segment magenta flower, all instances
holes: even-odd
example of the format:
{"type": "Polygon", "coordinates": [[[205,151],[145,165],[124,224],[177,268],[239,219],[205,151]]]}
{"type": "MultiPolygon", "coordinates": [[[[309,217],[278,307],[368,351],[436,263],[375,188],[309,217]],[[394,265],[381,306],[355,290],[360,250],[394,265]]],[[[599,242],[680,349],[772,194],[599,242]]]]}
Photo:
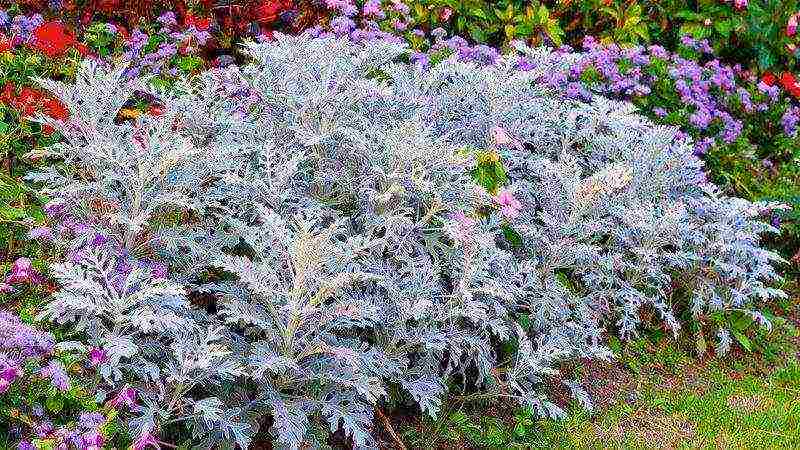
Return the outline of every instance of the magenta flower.
{"type": "Polygon", "coordinates": [[[798,26],[798,22],[800,21],[800,13],[794,13],[789,19],[787,24],[786,33],[787,36],[790,37],[794,36],[796,34],[798,26]]]}
{"type": "Polygon", "coordinates": [[[137,397],[136,392],[133,388],[129,387],[125,387],[119,392],[115,398],[110,401],[111,406],[116,407],[123,405],[130,409],[136,406],[136,399],[137,397]]]}
{"type": "Polygon", "coordinates": [[[96,431],[92,431],[83,435],[82,438],[84,446],[83,445],[83,450],[102,450],[104,439],[102,435],[96,431]]]}
{"type": "Polygon", "coordinates": [[[65,202],[61,199],[55,199],[48,202],[44,207],[44,211],[47,215],[52,217],[61,214],[64,210],[66,206],[65,202]]]}
{"type": "Polygon", "coordinates": [[[151,433],[147,432],[138,438],[133,445],[133,450],[145,450],[148,446],[152,446],[158,450],[160,447],[157,440],[151,433]]]}
{"type": "Polygon", "coordinates": [[[91,350],[89,354],[90,362],[91,366],[95,367],[107,360],[108,356],[107,352],[101,348],[96,347],[91,350]]]}
{"type": "Polygon", "coordinates": [[[501,213],[506,219],[511,220],[517,218],[522,207],[522,204],[514,197],[512,193],[504,189],[496,196],[492,198],[496,204],[500,206],[501,213]]]}
{"type": "Polygon", "coordinates": [[[15,367],[11,366],[4,369],[0,374],[0,394],[5,393],[10,387],[13,382],[19,374],[19,370],[15,367]]]}
{"type": "Polygon", "coordinates": [[[19,257],[14,263],[12,267],[12,273],[7,277],[6,282],[8,284],[15,284],[27,282],[33,284],[39,284],[42,280],[41,276],[33,269],[30,259],[23,257],[19,257]]]}
{"type": "Polygon", "coordinates": [[[2,294],[9,293],[13,291],[13,287],[10,285],[4,282],[0,282],[0,294],[2,294]]]}
{"type": "Polygon", "coordinates": [[[369,0],[364,4],[362,12],[364,16],[371,17],[381,18],[385,16],[384,12],[383,12],[380,0],[369,0]]]}

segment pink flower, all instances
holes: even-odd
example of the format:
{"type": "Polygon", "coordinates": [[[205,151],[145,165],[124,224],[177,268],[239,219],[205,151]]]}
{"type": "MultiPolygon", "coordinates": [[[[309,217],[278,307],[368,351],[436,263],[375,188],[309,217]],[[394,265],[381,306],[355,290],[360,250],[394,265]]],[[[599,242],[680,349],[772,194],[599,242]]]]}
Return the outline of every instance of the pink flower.
{"type": "Polygon", "coordinates": [[[158,441],[155,438],[151,433],[147,432],[138,438],[133,445],[133,450],[143,450],[149,446],[153,446],[154,448],[159,449],[158,441]]]}
{"type": "Polygon", "coordinates": [[[468,216],[463,211],[458,211],[449,217],[457,224],[453,233],[453,238],[462,242],[470,240],[477,222],[476,220],[468,216]]]}
{"type": "Polygon", "coordinates": [[[91,366],[95,367],[101,364],[107,359],[108,355],[106,351],[98,347],[96,347],[91,350],[89,354],[90,362],[91,366]]]}
{"type": "Polygon", "coordinates": [[[506,219],[511,220],[517,218],[522,207],[522,204],[514,197],[512,193],[504,189],[497,196],[493,197],[494,202],[500,206],[501,213],[506,219]]]}
{"type": "Polygon", "coordinates": [[[439,15],[439,19],[443,22],[444,22],[448,21],[451,17],[453,13],[453,10],[447,7],[446,7],[444,8],[443,8],[439,15]]]}
{"type": "Polygon", "coordinates": [[[747,7],[748,5],[748,0],[734,0],[734,7],[737,9],[743,9],[747,7]]]}
{"type": "Polygon", "coordinates": [[[493,141],[496,146],[513,145],[519,150],[522,150],[522,147],[519,142],[513,139],[503,128],[498,126],[491,127],[490,133],[493,141]]]}
{"type": "Polygon", "coordinates": [[[136,392],[133,388],[129,387],[125,387],[119,392],[115,398],[110,401],[111,406],[116,408],[120,405],[124,405],[128,408],[131,409],[136,406],[136,392]]]}
{"type": "Polygon", "coordinates": [[[12,286],[4,282],[0,282],[0,294],[3,294],[12,292],[13,290],[12,286]]]}
{"type": "Polygon", "coordinates": [[[471,228],[475,226],[476,220],[470,217],[466,216],[464,212],[460,211],[452,214],[451,218],[455,221],[461,226],[465,228],[471,228]]]}
{"type": "Polygon", "coordinates": [[[12,273],[7,277],[6,282],[8,284],[15,284],[27,282],[29,283],[36,284],[40,283],[42,280],[41,276],[33,269],[30,259],[23,257],[19,257],[14,263],[12,267],[12,273]]]}
{"type": "Polygon", "coordinates": [[[797,32],[798,22],[800,18],[800,13],[794,13],[789,19],[787,24],[786,33],[787,36],[790,37],[794,36],[797,32]]]}

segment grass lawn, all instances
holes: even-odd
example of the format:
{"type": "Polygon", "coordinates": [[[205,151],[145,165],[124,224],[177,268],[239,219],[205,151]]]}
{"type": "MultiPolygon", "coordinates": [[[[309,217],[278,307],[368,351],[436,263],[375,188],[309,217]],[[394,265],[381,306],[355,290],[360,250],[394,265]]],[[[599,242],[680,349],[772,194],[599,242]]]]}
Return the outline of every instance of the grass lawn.
{"type": "Polygon", "coordinates": [[[772,355],[733,353],[723,358],[696,358],[687,344],[668,339],[651,340],[644,338],[621,346],[614,362],[587,363],[571,369],[581,378],[597,404],[594,411],[590,412],[573,404],[568,406],[569,416],[563,420],[537,420],[521,410],[492,404],[471,405],[450,401],[438,420],[406,421],[395,425],[408,448],[462,449],[467,448],[789,448],[800,448],[800,337],[797,319],[792,319],[775,330],[771,339],[772,355]]]}

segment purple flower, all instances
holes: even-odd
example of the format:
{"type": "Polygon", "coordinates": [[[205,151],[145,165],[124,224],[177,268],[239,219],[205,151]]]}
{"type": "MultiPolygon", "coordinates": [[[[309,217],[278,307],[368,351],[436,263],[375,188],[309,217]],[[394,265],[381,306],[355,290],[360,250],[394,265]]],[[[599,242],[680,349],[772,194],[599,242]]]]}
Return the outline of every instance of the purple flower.
{"type": "Polygon", "coordinates": [[[54,386],[63,392],[69,390],[69,378],[63,365],[58,360],[51,360],[48,365],[41,369],[40,373],[42,377],[50,379],[54,386]]]}
{"type": "Polygon", "coordinates": [[[86,430],[93,430],[99,428],[106,420],[103,414],[99,412],[82,412],[79,417],[79,423],[80,427],[86,430]]]}
{"type": "Polygon", "coordinates": [[[331,22],[331,28],[337,35],[341,36],[349,34],[355,27],[355,24],[352,19],[342,16],[334,18],[331,22]]]}
{"type": "Polygon", "coordinates": [[[94,347],[89,353],[90,364],[94,367],[98,366],[108,359],[108,353],[103,349],[98,347],[94,347]]]}
{"type": "Polygon", "coordinates": [[[26,283],[37,284],[42,282],[41,276],[36,272],[31,263],[30,259],[23,257],[19,257],[14,263],[12,267],[12,273],[6,278],[6,283],[11,285],[21,283],[26,283]]]}
{"type": "Polygon", "coordinates": [[[773,215],[771,219],[771,225],[775,228],[780,229],[781,225],[781,220],[779,216],[777,215],[773,215]]]}
{"type": "Polygon", "coordinates": [[[706,154],[713,145],[715,141],[711,138],[707,137],[695,142],[694,155],[699,157],[706,154]]]}
{"type": "Polygon", "coordinates": [[[406,30],[409,24],[399,19],[395,19],[392,21],[392,25],[395,30],[399,32],[402,32],[406,30]]]}
{"type": "Polygon", "coordinates": [[[423,68],[427,68],[430,64],[430,60],[429,56],[425,53],[419,52],[414,52],[410,58],[410,62],[419,66],[423,68]]]}
{"type": "Polygon", "coordinates": [[[51,241],[53,238],[53,234],[51,228],[43,226],[39,227],[32,228],[29,232],[29,237],[34,240],[51,241]]]}
{"type": "Polygon", "coordinates": [[[407,15],[410,13],[410,7],[401,0],[392,0],[392,8],[396,11],[402,14],[407,15]]]}
{"type": "Polygon", "coordinates": [[[781,119],[782,126],[786,134],[792,137],[796,135],[798,128],[798,123],[800,123],[800,107],[791,107],[786,110],[781,119]]]}
{"type": "Polygon", "coordinates": [[[700,108],[689,116],[689,121],[692,125],[701,130],[706,129],[709,125],[713,119],[713,118],[708,110],[704,108],[700,108]]]}
{"type": "Polygon", "coordinates": [[[57,216],[64,212],[66,205],[62,199],[53,199],[47,203],[44,207],[44,211],[48,216],[53,217],[57,216]]]}
{"type": "Polygon", "coordinates": [[[101,246],[107,243],[109,239],[104,235],[100,233],[95,233],[94,237],[92,238],[91,245],[96,248],[101,246]]]}
{"type": "Polygon", "coordinates": [[[5,10],[0,10],[0,27],[4,28],[8,28],[11,22],[11,20],[9,16],[5,10]]]}
{"type": "Polygon", "coordinates": [[[653,112],[657,117],[662,118],[666,117],[668,115],[667,111],[663,108],[659,107],[657,107],[653,109],[653,112]]]}
{"type": "Polygon", "coordinates": [[[516,68],[521,71],[528,71],[533,70],[536,66],[536,64],[530,60],[526,58],[521,58],[519,59],[518,59],[516,64],[516,68]]]}
{"type": "Polygon", "coordinates": [[[367,17],[372,17],[380,19],[386,16],[382,9],[381,0],[368,0],[364,5],[362,10],[362,14],[367,17]]]}
{"type": "Polygon", "coordinates": [[[158,22],[160,22],[163,26],[168,27],[177,25],[177,21],[176,18],[175,13],[171,11],[167,11],[157,18],[158,22]]]}
{"type": "MultiPolygon", "coordinates": [[[[5,354],[20,354],[25,357],[39,357],[49,355],[54,346],[54,340],[51,334],[37,330],[29,325],[22,322],[19,317],[10,313],[4,311],[0,311],[0,355],[5,354]]],[[[4,363],[2,358],[0,358],[0,369],[9,366],[8,362],[4,363]]]]}
{"type": "Polygon", "coordinates": [[[116,408],[123,405],[130,409],[134,408],[136,405],[136,400],[137,396],[136,392],[133,388],[129,387],[124,387],[110,402],[111,406],[116,408]]]}
{"type": "Polygon", "coordinates": [[[31,442],[27,441],[21,441],[18,445],[17,450],[36,450],[36,449],[31,442]]]}

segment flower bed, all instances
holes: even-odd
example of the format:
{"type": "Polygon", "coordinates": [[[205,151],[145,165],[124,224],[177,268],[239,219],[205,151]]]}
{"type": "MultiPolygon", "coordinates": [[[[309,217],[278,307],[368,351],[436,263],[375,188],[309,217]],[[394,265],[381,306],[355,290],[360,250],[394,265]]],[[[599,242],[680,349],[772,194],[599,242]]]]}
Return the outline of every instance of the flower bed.
{"type": "MultiPolygon", "coordinates": [[[[364,445],[375,438],[371,415],[385,404],[398,404],[436,416],[444,393],[455,386],[482,398],[506,398],[548,416],[563,413],[548,399],[546,386],[562,361],[610,355],[603,346],[606,335],[629,337],[648,327],[693,333],[700,350],[723,354],[735,342],[747,348],[750,325],[770,326],[771,299],[779,297],[776,255],[761,244],[781,227],[780,251],[790,258],[797,250],[797,215],[778,204],[728,198],[713,185],[751,200],[797,201],[797,83],[790,71],[762,74],[715,59],[710,42],[685,37],[675,53],[658,46],[622,47],[586,39],[583,53],[531,49],[514,41],[510,54],[422,25],[419,10],[402,3],[332,1],[294,17],[266,7],[250,32],[203,11],[162,13],[152,22],[99,22],[77,29],[33,15],[1,20],[4,79],[2,135],[8,137],[0,234],[8,236],[0,303],[0,331],[32,338],[10,342],[0,366],[1,410],[12,418],[9,433],[24,448],[64,445],[82,448],[131,445],[138,449],[182,442],[247,444],[257,435],[289,446],[323,441],[335,430],[364,445]],[[295,18],[332,16],[298,40],[271,33],[279,22],[295,31],[314,24],[295,18]],[[234,34],[261,33],[261,42],[236,51],[234,34]]],[[[460,20],[439,4],[435,25],[460,20]]],[[[585,406],[591,403],[576,383],[566,386],[585,406]]]]}

